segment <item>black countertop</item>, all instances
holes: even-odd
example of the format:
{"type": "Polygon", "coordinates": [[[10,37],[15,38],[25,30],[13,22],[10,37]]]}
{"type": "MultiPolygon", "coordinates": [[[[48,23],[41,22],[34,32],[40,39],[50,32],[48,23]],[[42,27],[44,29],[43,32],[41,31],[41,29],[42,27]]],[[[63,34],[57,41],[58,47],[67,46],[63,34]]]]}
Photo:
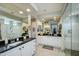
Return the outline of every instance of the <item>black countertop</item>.
{"type": "Polygon", "coordinates": [[[29,38],[25,40],[18,44],[14,46],[12,46],[8,48],[8,45],[6,45],[2,47],[0,47],[0,53],[3,53],[7,51],[17,47],[30,41],[34,40],[36,38],[29,38]]]}

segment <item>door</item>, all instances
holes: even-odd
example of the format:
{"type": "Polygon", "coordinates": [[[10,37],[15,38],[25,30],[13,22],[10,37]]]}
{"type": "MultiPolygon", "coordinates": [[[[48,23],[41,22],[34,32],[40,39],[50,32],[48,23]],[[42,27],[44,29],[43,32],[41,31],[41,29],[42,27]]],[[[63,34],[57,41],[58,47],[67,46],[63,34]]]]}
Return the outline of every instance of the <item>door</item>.
{"type": "Polygon", "coordinates": [[[6,55],[5,51],[4,53],[1,53],[0,56],[6,56],[6,55]]]}
{"type": "Polygon", "coordinates": [[[21,53],[22,51],[22,56],[32,56],[34,54],[35,50],[35,40],[31,40],[33,41],[27,42],[27,43],[22,45],[22,50],[21,53]]]}
{"type": "Polygon", "coordinates": [[[6,52],[6,56],[21,56],[21,46],[14,48],[6,52]]]}

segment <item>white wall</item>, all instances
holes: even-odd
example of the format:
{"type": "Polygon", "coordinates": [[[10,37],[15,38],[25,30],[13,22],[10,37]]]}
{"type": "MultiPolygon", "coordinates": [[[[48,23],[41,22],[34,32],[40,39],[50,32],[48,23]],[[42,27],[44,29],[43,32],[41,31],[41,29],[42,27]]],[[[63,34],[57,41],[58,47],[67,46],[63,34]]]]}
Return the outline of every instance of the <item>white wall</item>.
{"type": "Polygon", "coordinates": [[[33,23],[32,21],[31,30],[32,31],[31,34],[34,39],[35,37],[36,39],[37,33],[37,22],[35,20],[33,23]]]}

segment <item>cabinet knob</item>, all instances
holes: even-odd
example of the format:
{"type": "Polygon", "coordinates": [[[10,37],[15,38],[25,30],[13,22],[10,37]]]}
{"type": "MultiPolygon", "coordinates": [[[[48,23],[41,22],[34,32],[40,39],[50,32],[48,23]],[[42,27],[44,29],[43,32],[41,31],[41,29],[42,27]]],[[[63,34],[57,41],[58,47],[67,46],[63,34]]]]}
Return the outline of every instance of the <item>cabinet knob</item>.
{"type": "Polygon", "coordinates": [[[22,48],[24,48],[23,46],[22,48]]]}
{"type": "Polygon", "coordinates": [[[21,48],[18,49],[21,50],[21,48]]]}

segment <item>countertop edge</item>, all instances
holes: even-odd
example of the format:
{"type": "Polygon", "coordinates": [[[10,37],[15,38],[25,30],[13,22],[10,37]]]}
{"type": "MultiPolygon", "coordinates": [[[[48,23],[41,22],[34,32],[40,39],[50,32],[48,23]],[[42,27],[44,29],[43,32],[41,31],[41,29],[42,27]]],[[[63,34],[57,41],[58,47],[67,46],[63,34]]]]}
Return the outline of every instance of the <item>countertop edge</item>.
{"type": "Polygon", "coordinates": [[[0,54],[10,50],[19,46],[21,46],[21,45],[33,40],[37,38],[31,38],[29,39],[28,39],[25,41],[15,46],[5,50],[0,52],[0,54]]]}

